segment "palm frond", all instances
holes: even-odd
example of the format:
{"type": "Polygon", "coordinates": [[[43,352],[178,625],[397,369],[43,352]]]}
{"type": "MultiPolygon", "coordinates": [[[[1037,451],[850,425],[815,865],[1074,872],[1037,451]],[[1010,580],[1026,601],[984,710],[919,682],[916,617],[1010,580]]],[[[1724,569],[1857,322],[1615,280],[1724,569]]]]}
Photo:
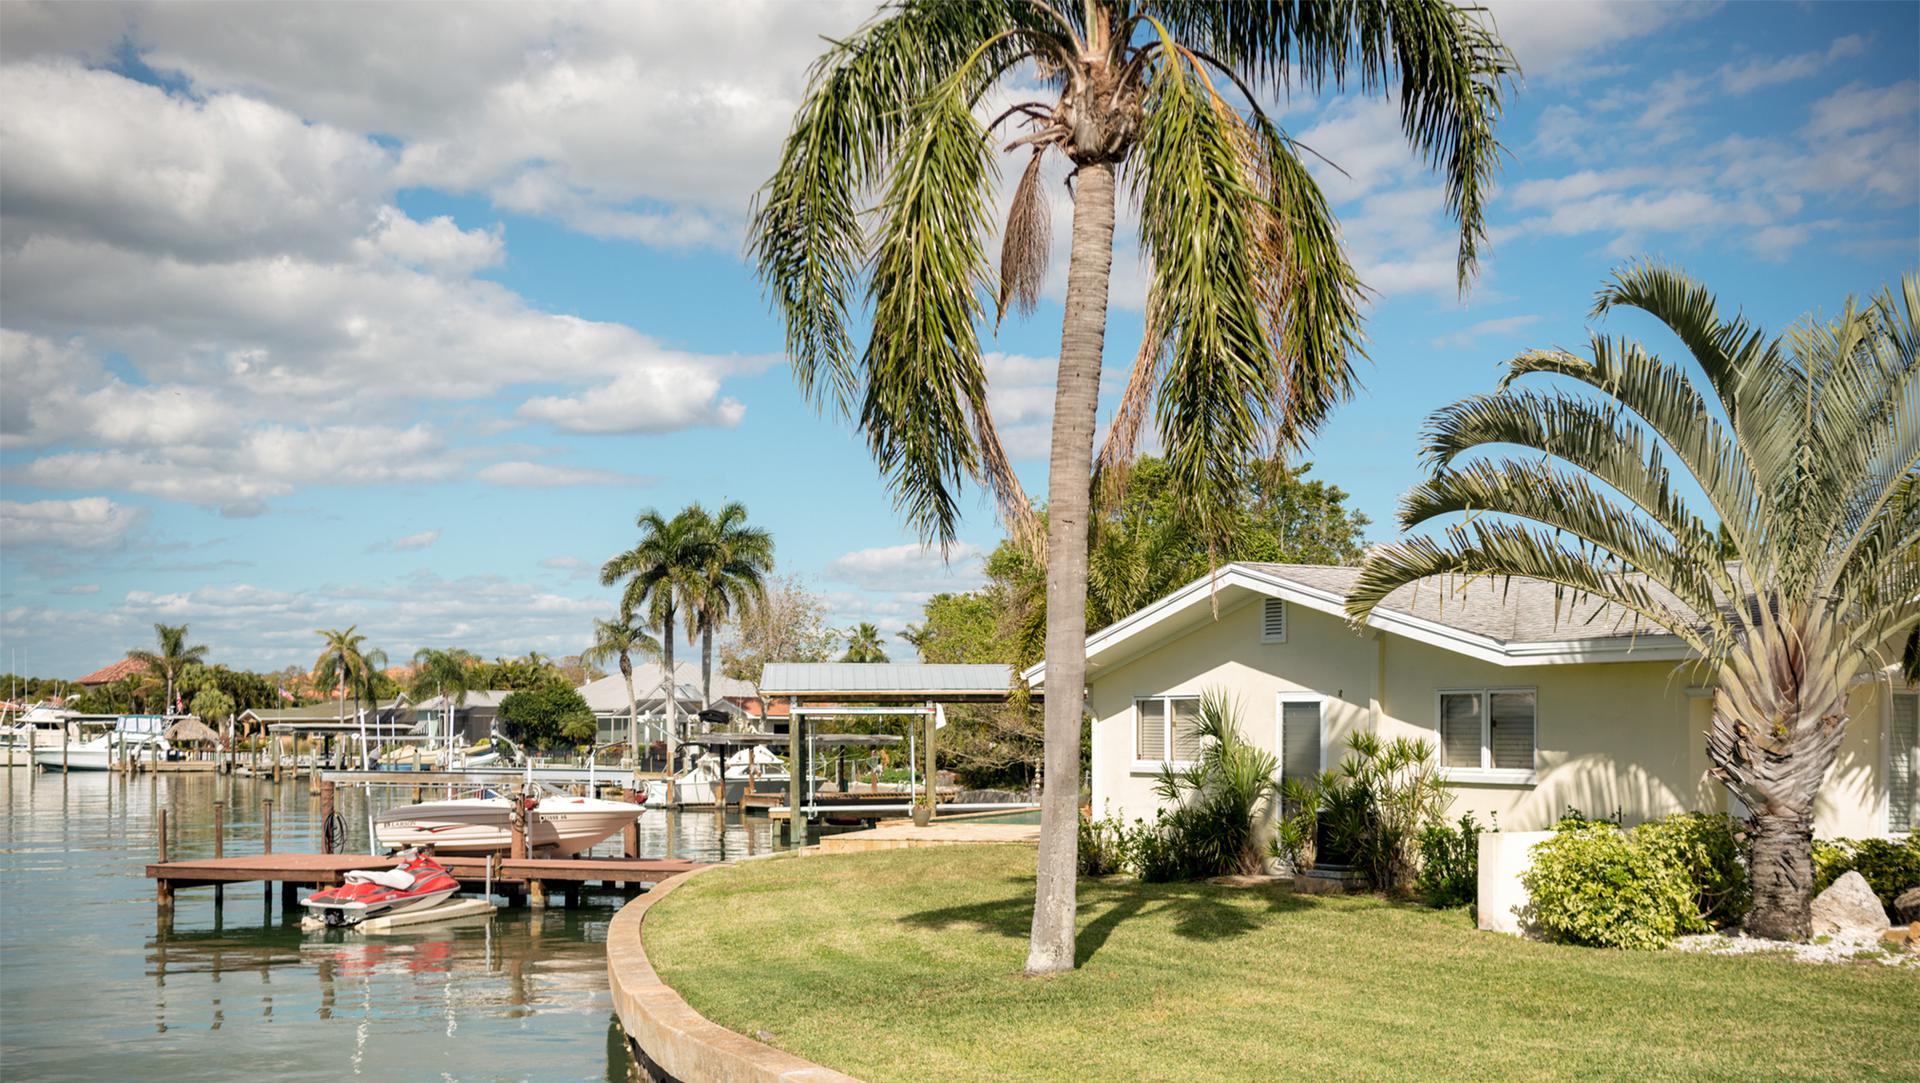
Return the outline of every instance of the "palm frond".
{"type": "Polygon", "coordinates": [[[997,304],[996,320],[1003,320],[1010,305],[1021,314],[1031,313],[1036,305],[1047,266],[1051,236],[1050,205],[1041,186],[1040,177],[1045,147],[1035,147],[1015,191],[1005,226],[1000,264],[1001,276],[997,304]]]}

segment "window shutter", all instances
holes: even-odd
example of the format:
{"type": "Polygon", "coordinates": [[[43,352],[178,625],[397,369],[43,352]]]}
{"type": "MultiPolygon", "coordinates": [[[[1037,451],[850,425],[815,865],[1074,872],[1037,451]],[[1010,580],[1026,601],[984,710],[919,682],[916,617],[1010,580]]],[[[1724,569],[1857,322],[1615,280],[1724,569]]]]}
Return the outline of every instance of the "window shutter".
{"type": "Polygon", "coordinates": [[[1318,776],[1322,764],[1321,704],[1314,702],[1284,702],[1281,707],[1282,779],[1310,782],[1318,776]]]}
{"type": "Polygon", "coordinates": [[[1198,732],[1199,700],[1195,698],[1180,698],[1171,700],[1173,754],[1171,758],[1177,761],[1198,761],[1202,742],[1198,732]]]}
{"type": "Polygon", "coordinates": [[[1136,759],[1140,761],[1157,762],[1166,759],[1164,704],[1158,700],[1136,700],[1136,759]]]}
{"type": "Polygon", "coordinates": [[[1531,692],[1495,692],[1490,695],[1490,740],[1492,767],[1498,769],[1535,770],[1535,694],[1531,692]]]}
{"type": "Polygon", "coordinates": [[[1916,756],[1920,756],[1920,694],[1895,694],[1892,699],[1891,722],[1889,736],[1889,827],[1894,832],[1912,831],[1915,825],[1916,790],[1920,785],[1916,778],[1916,756]]]}
{"type": "Polygon", "coordinates": [[[1441,698],[1440,739],[1443,764],[1448,767],[1482,768],[1481,752],[1482,730],[1482,696],[1477,693],[1443,694],[1441,698]]]}
{"type": "Polygon", "coordinates": [[[1286,639],[1286,604],[1284,599],[1269,597],[1263,600],[1261,632],[1261,643],[1283,643],[1286,639]]]}

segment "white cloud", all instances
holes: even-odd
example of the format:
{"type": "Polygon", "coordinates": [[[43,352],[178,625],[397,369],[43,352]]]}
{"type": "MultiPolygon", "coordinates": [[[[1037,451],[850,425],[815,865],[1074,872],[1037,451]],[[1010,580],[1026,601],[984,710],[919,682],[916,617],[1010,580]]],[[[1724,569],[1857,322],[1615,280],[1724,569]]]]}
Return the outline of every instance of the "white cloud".
{"type": "Polygon", "coordinates": [[[662,355],[647,367],[624,370],[609,383],[572,396],[542,396],[528,400],[517,410],[520,417],[548,422],[561,429],[581,433],[656,433],[697,426],[735,427],[744,416],[745,407],[734,398],[720,396],[720,367],[690,357],[662,355]]]}
{"type": "Polygon", "coordinates": [[[1550,4],[1532,0],[1483,0],[1490,17],[1531,81],[1578,80],[1604,74],[1590,59],[1617,44],[1648,36],[1674,23],[1706,13],[1711,5],[1664,2],[1619,3],[1612,0],[1559,0],[1550,4]]]}
{"type": "Polygon", "coordinates": [[[834,559],[824,571],[826,578],[874,591],[923,593],[971,590],[984,582],[984,551],[969,543],[956,541],[943,556],[939,547],[913,543],[852,551],[834,559]]]}
{"type": "Polygon", "coordinates": [[[1719,74],[1722,84],[1729,93],[1743,94],[1762,87],[1793,81],[1811,76],[1835,61],[1858,56],[1866,50],[1867,39],[1859,35],[1847,35],[1834,40],[1826,50],[1771,58],[1755,58],[1739,64],[1730,63],[1722,67],[1719,74]]]}
{"type": "Polygon", "coordinates": [[[27,502],[0,501],[0,539],[10,546],[54,545],[68,548],[98,550],[118,545],[145,517],[145,509],[120,504],[107,498],[95,496],[66,500],[47,500],[27,502]]]}
{"type": "Polygon", "coordinates": [[[529,487],[586,486],[637,486],[651,483],[654,479],[648,476],[631,474],[610,470],[520,461],[492,463],[475,474],[481,480],[495,485],[529,487]]]}
{"type": "Polygon", "coordinates": [[[438,528],[393,538],[370,547],[369,552],[409,552],[422,550],[431,546],[439,540],[441,532],[438,528]]]}
{"type": "Polygon", "coordinates": [[[1482,338],[1510,336],[1514,332],[1538,322],[1542,317],[1532,314],[1519,315],[1482,320],[1460,330],[1435,338],[1430,344],[1436,348],[1460,348],[1472,345],[1482,338]]]}
{"type": "Polygon", "coordinates": [[[79,583],[66,586],[49,589],[50,594],[65,596],[82,596],[98,594],[102,590],[99,583],[79,583]]]}

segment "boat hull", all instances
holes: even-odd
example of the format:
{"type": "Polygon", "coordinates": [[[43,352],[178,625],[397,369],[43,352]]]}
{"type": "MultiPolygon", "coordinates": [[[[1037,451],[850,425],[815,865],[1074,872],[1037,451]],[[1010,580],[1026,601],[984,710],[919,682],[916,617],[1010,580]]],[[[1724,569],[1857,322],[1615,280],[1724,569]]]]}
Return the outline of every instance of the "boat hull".
{"type": "MultiPolygon", "coordinates": [[[[393,849],[431,845],[437,854],[485,854],[509,851],[512,842],[507,798],[432,803],[393,810],[375,822],[375,836],[382,846],[393,849]]],[[[550,851],[560,856],[573,856],[616,834],[636,819],[642,810],[640,805],[575,798],[545,800],[528,815],[528,852],[550,851]]]]}
{"type": "Polygon", "coordinates": [[[47,770],[88,771],[110,771],[114,763],[108,750],[72,747],[66,750],[64,757],[61,748],[37,749],[32,753],[34,763],[47,770]]]}

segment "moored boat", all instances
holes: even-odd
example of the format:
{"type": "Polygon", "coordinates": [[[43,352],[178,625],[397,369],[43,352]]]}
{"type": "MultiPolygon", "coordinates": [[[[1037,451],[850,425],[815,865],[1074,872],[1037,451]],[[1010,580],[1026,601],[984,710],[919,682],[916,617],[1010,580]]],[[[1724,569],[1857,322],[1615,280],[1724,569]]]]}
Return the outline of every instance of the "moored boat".
{"type": "MultiPolygon", "coordinates": [[[[382,846],[395,849],[431,844],[437,852],[467,854],[505,852],[511,847],[511,797],[491,794],[479,797],[429,802],[396,808],[375,819],[375,836],[382,846]]],[[[568,795],[550,795],[530,800],[527,824],[529,854],[548,850],[558,856],[574,856],[615,834],[640,817],[642,804],[568,795]]]]}
{"type": "Polygon", "coordinates": [[[372,917],[423,909],[439,904],[459,890],[460,884],[446,869],[417,849],[400,854],[397,865],[389,869],[359,870],[348,872],[340,886],[319,891],[302,900],[302,905],[322,917],[329,926],[353,925],[372,917]]]}

